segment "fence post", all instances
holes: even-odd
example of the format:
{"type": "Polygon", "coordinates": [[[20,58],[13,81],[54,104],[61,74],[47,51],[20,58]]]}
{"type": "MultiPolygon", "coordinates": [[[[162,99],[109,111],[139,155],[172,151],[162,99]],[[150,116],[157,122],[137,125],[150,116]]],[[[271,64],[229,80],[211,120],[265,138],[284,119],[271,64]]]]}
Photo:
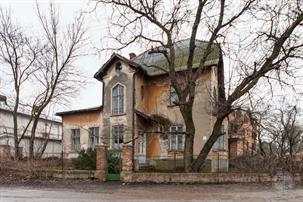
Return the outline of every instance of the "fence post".
{"type": "Polygon", "coordinates": [[[108,148],[104,145],[99,145],[97,146],[96,147],[96,172],[97,178],[101,181],[106,181],[106,148],[108,148]]]}
{"type": "Polygon", "coordinates": [[[220,153],[218,151],[217,155],[218,153],[217,159],[218,157],[217,168],[217,172],[220,172],[220,153]]]}
{"type": "Polygon", "coordinates": [[[133,146],[131,145],[124,145],[122,149],[122,165],[121,180],[125,182],[130,181],[129,177],[130,178],[133,171],[133,157],[132,159],[133,153],[133,146]]]}
{"type": "Polygon", "coordinates": [[[132,149],[132,145],[124,145],[122,151],[122,171],[125,172],[132,172],[133,170],[133,166],[132,155],[133,151],[132,149]]]}
{"type": "Polygon", "coordinates": [[[177,168],[176,156],[176,152],[174,152],[174,165],[175,169],[174,169],[176,172],[177,168]]]}
{"type": "Polygon", "coordinates": [[[62,149],[61,154],[61,160],[62,172],[64,169],[64,154],[62,149]]]}

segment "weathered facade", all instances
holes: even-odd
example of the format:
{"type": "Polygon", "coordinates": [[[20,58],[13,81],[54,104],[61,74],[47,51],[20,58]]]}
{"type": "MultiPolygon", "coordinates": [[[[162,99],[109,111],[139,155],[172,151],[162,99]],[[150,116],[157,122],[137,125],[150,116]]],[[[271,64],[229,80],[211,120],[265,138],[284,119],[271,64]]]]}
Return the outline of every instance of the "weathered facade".
{"type": "MultiPolygon", "coordinates": [[[[94,77],[103,83],[103,107],[99,112],[99,117],[89,121],[82,122],[83,119],[87,119],[92,114],[74,111],[59,113],[57,114],[63,117],[64,137],[64,151],[69,157],[70,153],[68,147],[72,131],[79,126],[78,122],[81,122],[81,127],[90,127],[90,124],[99,125],[100,144],[108,146],[111,149],[121,149],[123,145],[129,145],[133,146],[133,160],[138,164],[142,164],[146,165],[155,164],[157,160],[173,158],[182,158],[184,146],[185,137],[184,133],[185,129],[184,123],[178,107],[174,104],[173,99],[177,99],[167,74],[159,69],[151,66],[160,66],[165,69],[165,59],[159,54],[151,54],[147,51],[137,56],[131,55],[132,57],[128,59],[117,54],[113,54],[109,59],[99,70],[94,77]],[[166,126],[164,131],[162,120],[166,120],[166,126]],[[73,113],[72,118],[68,118],[68,113],[73,113]]],[[[223,61],[219,47],[215,46],[206,63],[207,68],[199,78],[197,84],[195,102],[193,108],[193,117],[196,127],[196,133],[194,143],[194,156],[198,154],[211,133],[215,119],[214,112],[215,108],[214,100],[218,94],[218,74],[223,72],[223,61]]],[[[214,156],[227,163],[218,165],[211,164],[218,167],[211,169],[214,171],[218,169],[227,170],[228,166],[228,122],[226,120],[222,129],[225,135],[216,143],[211,154],[209,156],[209,160],[214,156]]],[[[176,43],[176,56],[177,72],[182,72],[186,67],[187,50],[188,40],[184,40],[176,43]]],[[[198,66],[199,58],[205,47],[206,42],[202,41],[197,41],[197,49],[194,61],[194,69],[198,66]]]]}
{"type": "MultiPolygon", "coordinates": [[[[47,145],[45,149],[43,157],[50,157],[54,156],[61,157],[62,147],[61,141],[62,137],[62,123],[57,120],[49,119],[45,118],[40,118],[38,124],[36,134],[34,141],[34,152],[39,153],[43,148],[45,141],[47,141],[47,145]]],[[[13,121],[13,115],[12,111],[6,103],[6,99],[5,96],[1,96],[0,103],[0,145],[8,145],[10,148],[10,155],[14,157],[15,148],[14,150],[13,121]]],[[[29,149],[31,130],[31,125],[30,125],[19,145],[23,157],[27,157],[29,154],[29,149]]],[[[18,115],[18,135],[21,136],[22,131],[26,126],[30,119],[30,117],[27,113],[19,112],[18,115]]]]}
{"type": "Polygon", "coordinates": [[[246,112],[237,110],[239,111],[235,111],[229,115],[229,158],[232,159],[238,156],[239,156],[247,154],[254,154],[256,151],[256,137],[255,137],[253,132],[254,130],[253,125],[250,119],[250,118],[246,112]]]}
{"type": "Polygon", "coordinates": [[[62,140],[63,146],[63,155],[65,159],[75,158],[78,156],[78,152],[82,149],[86,149],[90,147],[94,147],[100,143],[100,128],[102,121],[102,107],[97,107],[93,108],[79,110],[77,110],[66,112],[56,113],[62,117],[63,125],[63,136],[62,140]]]}

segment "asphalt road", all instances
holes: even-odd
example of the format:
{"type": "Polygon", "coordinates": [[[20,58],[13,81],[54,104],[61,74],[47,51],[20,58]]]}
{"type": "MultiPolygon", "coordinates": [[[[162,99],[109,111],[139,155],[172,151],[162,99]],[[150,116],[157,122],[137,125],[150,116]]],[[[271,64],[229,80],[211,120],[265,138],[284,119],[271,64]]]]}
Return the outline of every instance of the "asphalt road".
{"type": "Polygon", "coordinates": [[[57,202],[62,201],[79,202],[96,201],[100,202],[115,201],[126,201],[124,202],[142,201],[146,202],[153,201],[173,202],[178,201],[196,201],[219,202],[243,201],[247,202],[254,201],[264,201],[268,202],[283,201],[294,201],[303,202],[303,187],[298,187],[291,190],[284,190],[275,188],[271,185],[245,184],[207,185],[154,185],[148,184],[126,185],[122,185],[118,183],[110,184],[83,184],[83,185],[79,184],[76,186],[62,186],[54,184],[50,187],[36,186],[0,185],[0,202],[41,202],[57,202]]]}

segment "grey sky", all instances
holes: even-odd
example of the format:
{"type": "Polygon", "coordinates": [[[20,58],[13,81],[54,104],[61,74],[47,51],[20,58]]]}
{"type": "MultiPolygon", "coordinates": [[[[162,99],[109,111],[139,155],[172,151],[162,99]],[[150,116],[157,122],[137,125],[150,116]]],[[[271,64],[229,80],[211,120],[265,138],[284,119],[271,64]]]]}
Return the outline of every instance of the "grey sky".
{"type": "MultiPolygon", "coordinates": [[[[93,55],[94,52],[93,47],[90,47],[91,51],[88,56],[83,57],[78,61],[77,66],[84,74],[88,78],[89,84],[84,88],[82,88],[79,95],[71,99],[71,103],[67,105],[67,109],[72,109],[93,106],[100,105],[102,92],[101,83],[92,78],[94,74],[108,56],[106,54],[99,56],[93,55]]],[[[0,4],[3,9],[10,9],[14,18],[16,18],[18,24],[25,27],[30,32],[35,33],[34,31],[37,26],[40,26],[37,19],[35,4],[36,0],[14,0],[10,1],[0,0],[0,4]]],[[[72,22],[74,16],[78,14],[80,10],[89,10],[93,5],[86,0],[60,0],[52,1],[59,9],[62,23],[67,23],[72,22]]],[[[105,33],[105,24],[106,26],[105,20],[101,14],[97,16],[94,12],[87,17],[86,27],[88,28],[87,35],[90,39],[90,43],[98,47],[100,39],[105,33]],[[102,17],[104,21],[100,20],[102,17]]],[[[43,10],[49,6],[49,1],[43,0],[39,0],[38,3],[43,10]]],[[[10,93],[3,87],[8,87],[3,81],[0,85],[0,92],[6,94],[10,93]]],[[[58,108],[61,110],[64,108],[58,108]]]]}
{"type": "MultiPolygon", "coordinates": [[[[100,41],[108,35],[107,29],[110,13],[109,8],[99,7],[97,12],[92,12],[88,14],[86,19],[87,35],[90,40],[89,53],[90,54],[80,59],[76,65],[88,79],[88,85],[81,89],[80,94],[70,99],[71,103],[67,103],[67,107],[60,107],[56,110],[63,110],[76,109],[100,105],[102,98],[102,88],[101,83],[94,79],[93,75],[108,58],[112,52],[110,51],[97,55],[94,47],[103,48],[102,44],[106,43],[106,40],[100,41]]],[[[0,0],[0,6],[4,9],[11,9],[13,17],[16,18],[19,24],[26,27],[29,32],[35,33],[37,26],[40,26],[37,20],[35,4],[36,4],[36,0],[0,0]]],[[[60,20],[65,24],[71,22],[72,22],[74,16],[78,14],[82,10],[86,11],[91,10],[95,4],[88,0],[52,0],[59,9],[61,18],[60,20]]],[[[9,94],[10,89],[4,88],[8,84],[2,81],[4,75],[0,75],[0,93],[9,94]]],[[[141,52],[133,47],[129,47],[122,51],[122,55],[127,56],[129,52],[133,52],[137,53],[141,52]]],[[[49,2],[48,0],[37,0],[42,9],[47,9],[49,2]]],[[[285,94],[280,88],[276,94],[276,95],[285,94]]],[[[228,65],[228,60],[224,62],[228,65]]],[[[108,44],[104,45],[108,47],[108,44]]]]}

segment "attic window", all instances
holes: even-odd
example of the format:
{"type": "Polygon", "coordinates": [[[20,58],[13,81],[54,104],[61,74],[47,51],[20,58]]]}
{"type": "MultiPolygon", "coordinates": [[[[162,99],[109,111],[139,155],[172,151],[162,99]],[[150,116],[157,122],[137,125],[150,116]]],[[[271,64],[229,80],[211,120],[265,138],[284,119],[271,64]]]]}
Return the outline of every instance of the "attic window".
{"type": "Polygon", "coordinates": [[[122,65],[119,61],[118,63],[116,63],[115,69],[117,73],[120,73],[122,69],[122,65]]]}

